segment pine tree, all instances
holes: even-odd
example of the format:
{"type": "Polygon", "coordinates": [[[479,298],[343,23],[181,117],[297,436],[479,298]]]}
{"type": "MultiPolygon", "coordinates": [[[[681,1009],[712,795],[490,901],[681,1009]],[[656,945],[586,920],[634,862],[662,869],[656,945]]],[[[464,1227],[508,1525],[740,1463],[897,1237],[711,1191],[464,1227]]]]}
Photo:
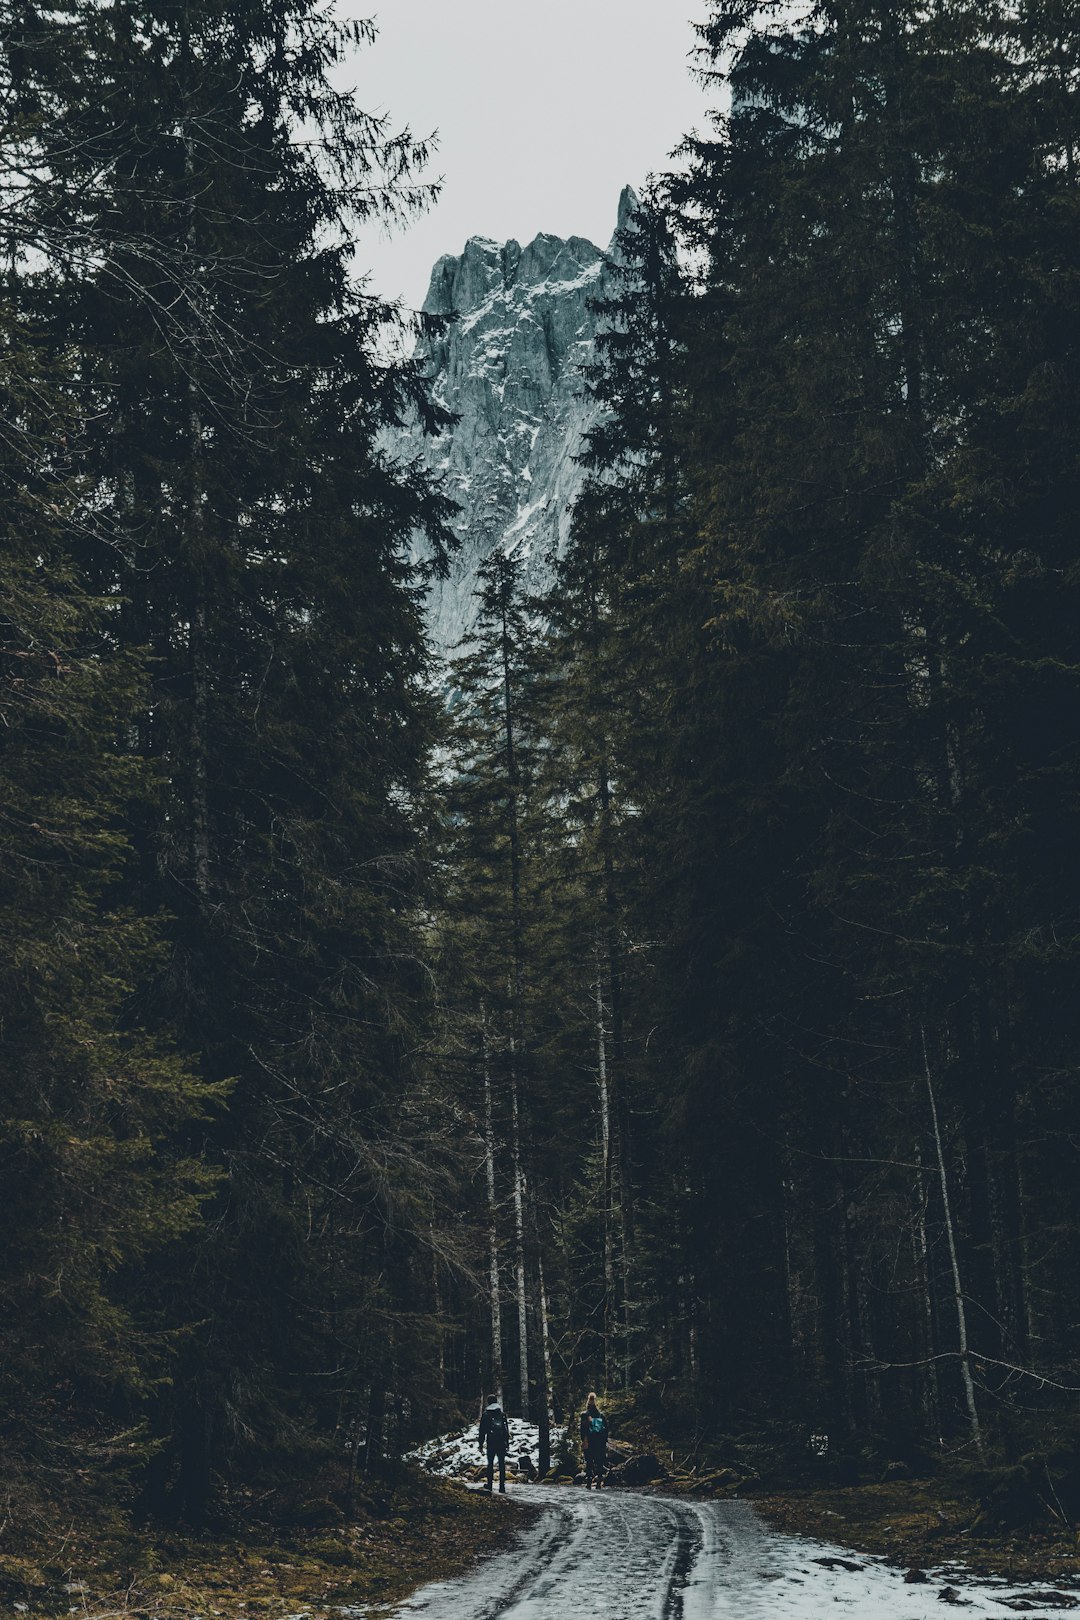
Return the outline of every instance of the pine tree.
{"type": "Polygon", "coordinates": [[[1,312],[3,414],[8,426],[0,468],[4,532],[0,546],[0,783],[4,828],[0,861],[0,996],[4,1010],[0,1058],[0,1116],[4,1163],[5,1238],[0,1280],[5,1306],[2,1339],[5,1473],[14,1488],[15,1517],[31,1509],[38,1491],[70,1499],[71,1483],[93,1455],[110,1457],[115,1490],[148,1455],[140,1418],[150,1389],[174,1371],[175,1355],[154,1305],[150,1278],[171,1247],[190,1238],[213,1184],[211,1174],[183,1144],[197,1121],[223,1102],[223,1092],[202,1082],[176,1053],[160,1020],[146,1013],[144,997],[161,968],[166,946],[158,920],[134,914],[123,901],[133,861],[130,822],[153,804],[155,784],[144,764],[124,752],[120,741],[145,698],[146,676],[141,658],[117,644],[118,602],[93,598],[73,559],[81,494],[76,451],[83,426],[69,402],[75,357],[55,353],[27,310],[19,277],[12,276],[1,312]]]}
{"type": "Polygon", "coordinates": [[[153,685],[127,735],[163,783],[160,799],[143,812],[123,896],[140,916],[167,911],[169,948],[146,1005],[169,1023],[206,1085],[229,1085],[229,1105],[197,1142],[221,1182],[206,1223],[162,1271],[159,1303],[184,1350],[177,1376],[150,1403],[158,1451],[146,1483],[146,1505],[204,1518],[216,1474],[332,1431],[344,1402],[380,1413],[426,1327],[430,1263],[421,1241],[419,1150],[402,1149],[430,1129],[417,1097],[426,1082],[409,1058],[423,993],[414,926],[424,890],[418,852],[434,706],[427,692],[419,580],[406,559],[411,534],[426,526],[439,556],[446,504],[421,477],[390,467],[378,436],[408,408],[434,419],[415,367],[379,359],[380,334],[398,317],[355,279],[356,226],[405,212],[426,194],[413,180],[425,151],[331,85],[333,67],[372,36],[368,25],[339,26],[306,2],[232,11],[213,4],[81,8],[40,20],[49,47],[36,60],[51,115],[41,161],[54,182],[43,209],[52,230],[85,247],[58,255],[52,322],[81,353],[82,386],[95,405],[79,458],[93,515],[79,558],[100,592],[123,600],[114,631],[123,648],[147,647],[153,685]]]}

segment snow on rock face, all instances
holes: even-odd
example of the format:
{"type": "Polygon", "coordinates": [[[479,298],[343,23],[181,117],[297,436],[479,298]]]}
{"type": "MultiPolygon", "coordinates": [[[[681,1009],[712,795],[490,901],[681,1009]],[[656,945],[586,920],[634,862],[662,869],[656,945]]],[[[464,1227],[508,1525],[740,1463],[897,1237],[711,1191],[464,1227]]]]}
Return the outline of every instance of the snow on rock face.
{"type": "MultiPolygon", "coordinates": [[[[499,546],[524,558],[526,589],[536,591],[550,582],[550,554],[561,554],[569,532],[570,512],[581,486],[584,471],[574,461],[598,412],[586,395],[580,369],[593,360],[597,317],[590,304],[609,290],[605,256],[590,241],[541,234],[525,247],[473,237],[459,257],[442,257],[433,269],[425,311],[453,318],[445,334],[420,349],[437,399],[461,419],[434,440],[413,423],[388,439],[390,452],[403,461],[416,461],[445,474],[447,492],[462,507],[454,525],[461,542],[447,580],[434,582],[429,601],[428,625],[436,652],[446,655],[470,628],[476,615],[473,597],[478,566],[499,546]]],[[[619,222],[624,224],[636,200],[628,188],[620,201],[619,222]]]]}

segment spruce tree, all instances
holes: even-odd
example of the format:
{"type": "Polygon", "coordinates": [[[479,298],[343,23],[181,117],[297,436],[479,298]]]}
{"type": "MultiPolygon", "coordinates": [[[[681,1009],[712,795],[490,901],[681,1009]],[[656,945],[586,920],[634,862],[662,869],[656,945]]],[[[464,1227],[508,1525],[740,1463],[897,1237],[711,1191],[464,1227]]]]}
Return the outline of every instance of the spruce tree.
{"type": "Polygon", "coordinates": [[[169,948],[148,1001],[208,1086],[229,1086],[229,1106],[200,1133],[197,1145],[220,1184],[204,1225],[161,1275],[160,1307],[183,1350],[177,1377],[158,1386],[150,1412],[158,1449],[146,1481],[145,1504],[203,1519],[217,1475],[331,1432],[344,1404],[352,1425],[368,1421],[370,1463],[381,1461],[382,1410],[424,1327],[430,1263],[420,1246],[429,1219],[416,1217],[420,1155],[400,1148],[428,1128],[413,1100],[424,1081],[408,1057],[423,984],[413,927],[423,893],[418,848],[434,707],[427,691],[419,580],[406,558],[412,532],[426,527],[439,556],[445,503],[422,478],[390,465],[378,436],[409,407],[434,420],[415,367],[380,359],[381,334],[398,317],[358,279],[355,232],[423,201],[414,178],[425,152],[331,84],[334,68],[372,37],[368,25],[339,25],[307,2],[233,11],[211,4],[86,6],[40,22],[49,47],[36,60],[51,118],[43,148],[50,226],[90,245],[60,258],[52,321],[81,354],[81,384],[94,406],[79,457],[92,513],[78,559],[100,592],[123,600],[113,631],[123,649],[146,647],[152,683],[126,738],[162,781],[160,798],[142,813],[123,898],[143,917],[166,911],[169,948]]]}
{"type": "Polygon", "coordinates": [[[20,1533],[38,1492],[71,1501],[72,1479],[84,1476],[92,1456],[110,1456],[112,1489],[120,1490],[149,1454],[141,1418],[150,1390],[175,1372],[175,1353],[150,1280],[173,1248],[191,1239],[214,1177],[187,1145],[198,1122],[224,1103],[224,1089],[208,1085],[182,1060],[146,999],[167,954],[160,920],[133,912],[124,899],[135,862],[130,826],[155,804],[155,778],[121,743],[147,695],[144,661],[118,644],[119,602],[93,597],[74,560],[82,486],[77,470],[81,423],[70,402],[75,357],[56,353],[29,312],[20,282],[11,277],[0,317],[4,343],[0,388],[7,427],[0,467],[4,532],[0,544],[0,788],[4,826],[0,864],[0,997],[4,1008],[0,1049],[0,1131],[3,1140],[5,1227],[0,1283],[5,1305],[2,1340],[5,1467],[20,1533]]]}

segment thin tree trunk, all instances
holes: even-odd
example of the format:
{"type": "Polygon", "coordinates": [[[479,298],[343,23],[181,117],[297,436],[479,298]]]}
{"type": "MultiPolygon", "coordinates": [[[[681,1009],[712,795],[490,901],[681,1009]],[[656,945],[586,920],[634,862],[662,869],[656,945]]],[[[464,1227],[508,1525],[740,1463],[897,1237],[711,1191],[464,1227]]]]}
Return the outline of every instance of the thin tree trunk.
{"type": "Polygon", "coordinates": [[[380,1376],[373,1382],[370,1391],[367,1424],[364,1448],[364,1475],[369,1476],[381,1472],[384,1458],[384,1442],[386,1411],[386,1392],[380,1376]]]}
{"type": "Polygon", "coordinates": [[[805,1375],[805,1345],[792,1256],[791,1219],[791,1182],[785,1174],[781,1182],[783,1240],[784,1280],[789,1326],[789,1340],[794,1364],[800,1377],[805,1375]]]}
{"type": "Polygon", "coordinates": [[[886,70],[883,76],[885,93],[886,161],[893,204],[893,243],[899,263],[898,284],[901,346],[907,413],[916,435],[912,448],[917,461],[923,460],[925,435],[923,339],[922,256],[917,200],[917,171],[908,130],[906,86],[907,53],[903,22],[892,7],[885,7],[882,44],[886,70]]]}
{"type": "MultiPolygon", "coordinates": [[[[192,547],[197,559],[194,563],[194,586],[195,598],[190,635],[192,694],[191,740],[192,760],[192,848],[194,887],[201,903],[207,903],[210,889],[210,855],[208,769],[209,680],[207,660],[207,615],[205,581],[200,553],[201,544],[192,547]]],[[[202,524],[201,512],[197,519],[193,517],[192,526],[201,536],[202,524]]],[[[202,496],[195,494],[196,503],[202,496]]]]}
{"type": "MultiPolygon", "coordinates": [[[[841,1122],[837,1136],[837,1172],[839,1187],[839,1214],[844,1310],[844,1359],[846,1364],[850,1406],[857,1427],[862,1428],[871,1420],[873,1399],[870,1376],[867,1371],[868,1353],[864,1295],[855,1196],[849,1182],[849,1148],[847,1134],[841,1122]]],[[[844,1116],[849,1114],[850,1086],[844,1090],[844,1116]]]]}
{"type": "Polygon", "coordinates": [[[429,1237],[432,1255],[432,1276],[433,1298],[438,1337],[438,1365],[440,1388],[446,1388],[446,1378],[445,1335],[443,1325],[443,1307],[440,1281],[438,1253],[434,1241],[434,1224],[429,1222],[429,1237]]]}
{"type": "Polygon", "coordinates": [[[1032,1279],[1029,1225],[1027,1215],[1027,1203],[1025,1189],[1025,1181],[1022,1162],[1018,1153],[1016,1163],[1017,1189],[1019,1201],[1019,1222],[1020,1256],[1023,1284],[1023,1294],[1026,1330],[1029,1354],[1033,1355],[1039,1339],[1038,1320],[1035,1313],[1032,1279]]]}
{"type": "Polygon", "coordinates": [[[603,1328],[603,1366],[605,1391],[611,1387],[611,1331],[615,1295],[613,1239],[611,1128],[610,1091],[608,1080],[607,1045],[601,963],[598,951],[596,989],[596,1018],[602,1161],[601,1192],[604,1275],[603,1328]]]}
{"type": "Polygon", "coordinates": [[[1071,106],[1073,96],[1068,72],[1066,41],[1059,32],[1055,42],[1054,53],[1059,101],[1059,112],[1061,117],[1065,148],[1067,180],[1070,186],[1075,185],[1077,173],[1076,152],[1073,131],[1073,116],[1071,106]]]}
{"type": "Polygon", "coordinates": [[[549,1472],[551,1463],[551,1431],[553,1422],[552,1401],[553,1378],[550,1351],[548,1306],[542,1255],[538,1245],[537,1262],[540,1326],[542,1353],[543,1388],[539,1418],[539,1439],[538,1462],[539,1473],[542,1478],[549,1472]]]}
{"type": "Polygon", "coordinates": [[[921,1032],[925,1076],[931,1116],[954,1294],[962,1379],[971,1434],[980,1457],[984,1456],[984,1446],[973,1381],[969,1349],[967,1315],[952,1212],[950,1193],[938,1112],[924,1027],[921,1032]]]}
{"type": "MultiPolygon", "coordinates": [[[[632,1375],[631,1296],[631,1259],[634,1237],[633,1182],[631,1172],[631,1119],[623,1056],[622,975],[613,843],[612,799],[607,736],[601,732],[597,772],[597,793],[599,813],[599,845],[603,875],[603,928],[607,963],[611,1024],[610,1061],[605,1040],[605,1078],[607,1083],[609,1136],[608,1155],[612,1162],[610,1128],[613,1115],[617,1131],[617,1159],[608,1172],[607,1211],[612,1212],[614,1179],[617,1174],[623,1318],[623,1386],[629,1390],[632,1375]]],[[[590,587],[590,627],[594,652],[599,650],[602,634],[597,575],[594,571],[590,587]]],[[[610,1322],[605,1321],[605,1367],[609,1352],[610,1322]]],[[[602,1003],[602,983],[598,970],[598,1002],[602,1003]]],[[[613,1290],[609,1284],[609,1299],[614,1300],[613,1290]]]]}
{"type": "Polygon", "coordinates": [[[516,1069],[512,1068],[510,1085],[511,1099],[512,1153],[515,1260],[519,1353],[520,1415],[526,1422],[529,1417],[529,1376],[527,1286],[525,1235],[525,1195],[521,1153],[521,1128],[518,1083],[516,1069]]]}
{"type": "MultiPolygon", "coordinates": [[[[854,1283],[856,1292],[858,1340],[862,1359],[864,1400],[869,1424],[873,1427],[880,1426],[882,1414],[881,1380],[877,1365],[873,1319],[866,1270],[856,1249],[854,1259],[854,1283]]],[[[857,1236],[857,1218],[849,1221],[853,1236],[857,1236]]]]}
{"type": "Polygon", "coordinates": [[[543,1263],[542,1252],[538,1258],[541,1321],[545,1367],[545,1378],[548,1395],[549,1423],[553,1426],[556,1421],[554,1377],[551,1357],[550,1324],[550,1315],[543,1263]]]}
{"type": "Polygon", "coordinates": [[[996,990],[984,980],[981,987],[982,1022],[988,1063],[993,1073],[990,1116],[990,1187],[995,1259],[1009,1359],[1028,1363],[1032,1352],[1028,1329],[1029,1314],[1026,1296],[1025,1242],[1018,1144],[1017,1104],[1009,1016],[1010,988],[1006,980],[996,990]]]}
{"type": "MultiPolygon", "coordinates": [[[[210,862],[208,734],[209,694],[205,514],[204,510],[203,439],[195,348],[195,319],[190,320],[191,349],[186,387],[188,406],[188,480],[184,542],[191,589],[189,643],[191,690],[190,746],[191,750],[191,853],[194,888],[201,904],[207,903],[210,886],[210,862]]],[[[194,190],[194,138],[186,128],[184,136],[185,188],[188,194],[186,243],[193,275],[197,251],[194,190]]],[[[190,50],[187,15],[185,10],[182,48],[187,82],[190,86],[190,50]]]]}
{"type": "Polygon", "coordinates": [[[519,1346],[520,1417],[528,1421],[530,1405],[529,1382],[527,1288],[525,1237],[524,1182],[522,1155],[522,1114],[518,1069],[523,1024],[524,960],[520,836],[518,817],[518,776],[515,735],[509,619],[503,602],[501,648],[502,653],[505,749],[508,793],[508,826],[510,853],[512,951],[512,1032],[510,1044],[511,1068],[510,1076],[516,1281],[519,1346]]]}
{"type": "Polygon", "coordinates": [[[631,1115],[624,1060],[621,954],[619,944],[617,899],[615,891],[614,861],[611,845],[611,803],[610,784],[606,756],[602,760],[599,781],[603,850],[605,923],[611,1026],[610,1059],[605,1066],[609,1103],[609,1125],[613,1111],[617,1125],[617,1160],[613,1154],[612,1170],[609,1174],[609,1208],[617,1174],[623,1319],[623,1387],[628,1390],[632,1380],[632,1274],[635,1218],[632,1166],[631,1115]]]}
{"type": "Polygon", "coordinates": [[[817,1297],[816,1336],[825,1389],[830,1438],[834,1445],[838,1434],[848,1435],[853,1427],[853,1409],[849,1358],[846,1353],[847,1338],[843,1304],[844,1287],[835,1220],[836,1185],[832,1179],[825,1185],[823,1160],[821,1184],[816,1188],[813,1227],[815,1291],[817,1297]]]}
{"type": "Polygon", "coordinates": [[[869,1420],[869,1389],[865,1376],[857,1376],[856,1369],[865,1364],[865,1349],[862,1319],[862,1296],[858,1273],[858,1262],[854,1212],[845,1177],[841,1192],[840,1222],[844,1300],[844,1340],[843,1353],[856,1427],[862,1429],[869,1420]]]}
{"type": "Polygon", "coordinates": [[[686,1298],[688,1365],[691,1392],[695,1406],[697,1405],[699,1376],[698,1293],[697,1275],[691,1266],[687,1274],[686,1298]]]}
{"type": "Polygon", "coordinates": [[[551,1439],[551,1365],[548,1335],[548,1321],[546,1291],[544,1282],[543,1257],[537,1203],[534,1191],[530,1188],[528,1192],[528,1219],[530,1251],[536,1262],[536,1292],[537,1304],[534,1314],[534,1323],[538,1320],[540,1340],[538,1408],[539,1470],[543,1475],[550,1469],[551,1439]]]}
{"type": "Polygon", "coordinates": [[[918,1167],[916,1189],[917,1209],[914,1231],[917,1267],[920,1278],[923,1301],[923,1324],[926,1373],[923,1385],[924,1395],[924,1411],[936,1435],[940,1438],[940,1389],[935,1355],[936,1345],[933,1292],[927,1226],[927,1193],[923,1169],[921,1148],[915,1143],[915,1159],[918,1167]]]}
{"type": "Polygon", "coordinates": [[[485,1161],[488,1213],[490,1346],[492,1387],[500,1404],[503,1399],[502,1329],[500,1272],[498,1249],[498,1234],[492,1085],[488,1052],[486,1012],[482,1016],[481,1036],[484,1097],[485,1161]]]}
{"type": "Polygon", "coordinates": [[[685,1214],[691,1188],[686,1179],[688,1172],[684,1163],[682,1170],[682,1179],[674,1173],[671,1179],[671,1207],[675,1214],[674,1237],[674,1252],[679,1269],[675,1272],[668,1293],[668,1323],[667,1336],[674,1352],[672,1366],[675,1377],[680,1381],[689,1377],[691,1358],[690,1328],[688,1307],[690,1286],[686,1267],[689,1245],[685,1214]]]}

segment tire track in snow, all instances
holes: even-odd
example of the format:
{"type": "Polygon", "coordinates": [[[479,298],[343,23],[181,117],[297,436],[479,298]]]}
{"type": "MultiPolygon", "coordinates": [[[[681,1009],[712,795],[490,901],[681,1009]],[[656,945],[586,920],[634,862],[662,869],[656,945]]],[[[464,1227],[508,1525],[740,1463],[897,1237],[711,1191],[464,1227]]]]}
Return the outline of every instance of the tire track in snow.
{"type": "MultiPolygon", "coordinates": [[[[845,1620],[939,1620],[943,1610],[937,1595],[946,1577],[921,1586],[905,1586],[900,1571],[846,1552],[837,1564],[833,1547],[769,1531],[746,1501],[700,1502],[616,1490],[601,1492],[534,1486],[516,1488],[512,1494],[542,1508],[540,1518],[521,1533],[515,1548],[495,1555],[463,1578],[428,1586],[391,1612],[400,1620],[570,1620],[579,1613],[589,1620],[845,1620]]],[[[977,1584],[952,1571],[948,1582],[960,1580],[970,1619],[1016,1615],[1002,1600],[1010,1591],[977,1584]]]]}
{"type": "Polygon", "coordinates": [[[675,1540],[671,1571],[665,1596],[662,1620],[684,1620],[687,1585],[689,1578],[703,1551],[704,1537],[702,1525],[692,1510],[672,1513],[675,1540]]]}

